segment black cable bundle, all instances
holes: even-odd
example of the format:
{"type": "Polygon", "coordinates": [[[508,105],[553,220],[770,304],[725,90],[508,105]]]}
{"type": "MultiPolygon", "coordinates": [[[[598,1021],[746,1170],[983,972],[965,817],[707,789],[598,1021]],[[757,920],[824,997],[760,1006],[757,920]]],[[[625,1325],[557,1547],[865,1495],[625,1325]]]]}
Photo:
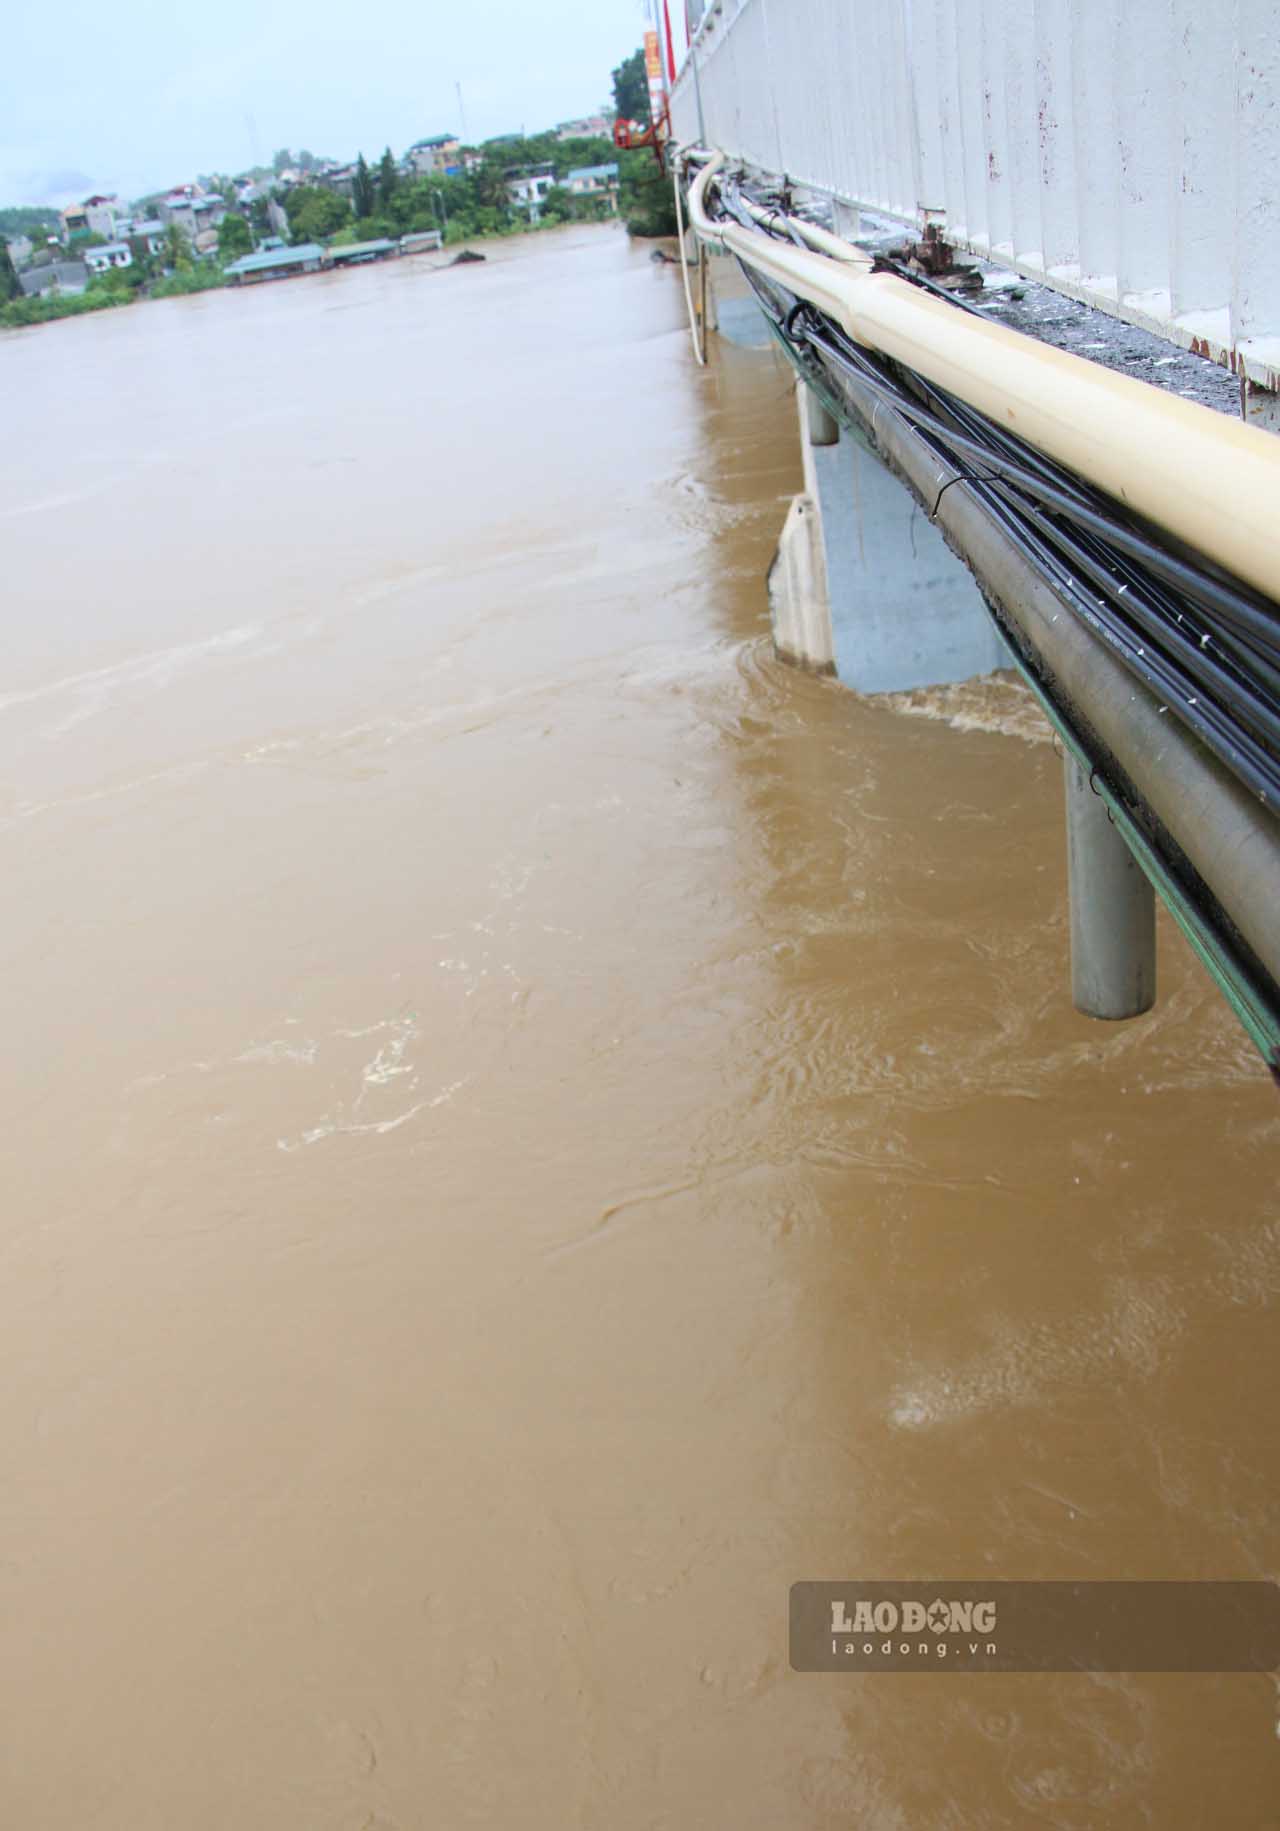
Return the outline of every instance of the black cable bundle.
{"type": "MultiPolygon", "coordinates": [[[[848,374],[892,405],[941,456],[961,467],[960,478],[1076,613],[1158,697],[1262,802],[1280,808],[1280,609],[1198,555],[1178,551],[1177,543],[922,376],[855,343],[835,321],[741,263],[763,309],[799,368],[827,381],[826,392],[838,395],[831,378],[848,374]]],[[[763,228],[742,208],[736,184],[728,180],[719,191],[723,212],[751,231],[790,241],[801,239],[783,215],[763,228]]],[[[891,261],[894,270],[968,310],[964,303],[891,261]]]]}

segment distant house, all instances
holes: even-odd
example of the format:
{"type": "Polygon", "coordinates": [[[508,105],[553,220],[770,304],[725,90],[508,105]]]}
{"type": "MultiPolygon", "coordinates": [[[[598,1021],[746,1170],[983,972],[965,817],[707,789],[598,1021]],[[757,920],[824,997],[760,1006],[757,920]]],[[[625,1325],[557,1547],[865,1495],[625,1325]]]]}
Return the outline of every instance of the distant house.
{"type": "Polygon", "coordinates": [[[383,239],[332,246],[329,250],[329,262],[336,266],[354,265],[385,259],[399,253],[399,247],[395,241],[383,239]]]}
{"type": "Polygon", "coordinates": [[[592,116],[564,122],[558,125],[555,131],[557,140],[562,141],[578,138],[599,137],[612,137],[613,122],[602,113],[592,116]]]}
{"type": "Polygon", "coordinates": [[[233,285],[252,284],[318,271],[326,261],[325,250],[313,242],[291,247],[264,248],[230,263],[224,270],[227,278],[233,285]]]}
{"type": "Polygon", "coordinates": [[[118,196],[95,195],[85,200],[84,209],[89,233],[102,236],[108,242],[115,241],[121,231],[121,225],[128,213],[121,204],[118,196]]]}
{"type": "Polygon", "coordinates": [[[94,274],[102,273],[112,268],[122,268],[133,264],[133,253],[128,243],[123,241],[85,248],[83,257],[86,265],[94,274]]]}
{"type": "Polygon", "coordinates": [[[90,272],[82,261],[70,262],[54,262],[47,266],[27,269],[18,275],[24,296],[31,298],[53,290],[67,296],[85,292],[90,272]]]}
{"type": "Polygon", "coordinates": [[[197,235],[208,230],[215,229],[227,215],[227,207],[223,197],[216,195],[195,198],[192,204],[191,211],[197,235]]]}
{"type": "Polygon", "coordinates": [[[172,193],[161,201],[157,207],[160,218],[167,225],[176,223],[193,241],[196,233],[194,210],[195,195],[188,190],[172,193]]]}
{"type": "Polygon", "coordinates": [[[409,148],[404,157],[404,165],[417,176],[446,175],[460,170],[460,141],[456,134],[446,133],[423,139],[409,148]]]}
{"type": "Polygon", "coordinates": [[[85,239],[90,233],[86,211],[83,205],[69,205],[59,212],[62,226],[62,241],[69,246],[73,241],[85,239]]]}
{"type": "Polygon", "coordinates": [[[573,195],[585,195],[611,193],[617,189],[619,178],[619,165],[615,162],[570,170],[564,183],[573,195]]]}
{"type": "Polygon", "coordinates": [[[165,225],[157,217],[139,221],[135,220],[128,228],[127,236],[136,258],[141,258],[143,254],[154,256],[160,254],[165,242],[165,225]]]}
{"type": "Polygon", "coordinates": [[[347,166],[333,167],[316,175],[316,182],[323,188],[351,202],[353,198],[356,166],[352,164],[347,166]]]}
{"type": "Polygon", "coordinates": [[[30,260],[33,250],[33,244],[30,238],[24,235],[19,235],[7,239],[7,246],[10,257],[16,267],[21,266],[30,260]]]}
{"type": "Polygon", "coordinates": [[[530,168],[521,172],[508,172],[506,179],[506,187],[510,198],[517,207],[528,211],[532,220],[537,221],[541,202],[555,182],[554,168],[550,163],[530,168]]]}

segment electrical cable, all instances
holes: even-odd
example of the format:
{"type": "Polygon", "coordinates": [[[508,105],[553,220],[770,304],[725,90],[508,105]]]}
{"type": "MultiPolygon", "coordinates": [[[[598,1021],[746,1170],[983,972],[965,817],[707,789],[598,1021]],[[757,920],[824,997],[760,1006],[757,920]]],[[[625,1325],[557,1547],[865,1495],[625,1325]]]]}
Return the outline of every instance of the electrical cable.
{"type": "MultiPolygon", "coordinates": [[[[1280,807],[1280,623],[1275,606],[1198,556],[1175,551],[1120,505],[911,370],[866,350],[817,308],[741,262],[745,274],[781,342],[801,371],[838,399],[840,374],[849,375],[907,418],[936,453],[960,469],[939,494],[959,482],[970,488],[1077,613],[1186,726],[1193,730],[1262,802],[1280,807]]],[[[719,206],[734,222],[778,240],[796,238],[770,200],[748,212],[738,182],[729,178],[718,190],[719,206]]],[[[976,309],[897,261],[892,269],[969,311],[976,309]]]]}

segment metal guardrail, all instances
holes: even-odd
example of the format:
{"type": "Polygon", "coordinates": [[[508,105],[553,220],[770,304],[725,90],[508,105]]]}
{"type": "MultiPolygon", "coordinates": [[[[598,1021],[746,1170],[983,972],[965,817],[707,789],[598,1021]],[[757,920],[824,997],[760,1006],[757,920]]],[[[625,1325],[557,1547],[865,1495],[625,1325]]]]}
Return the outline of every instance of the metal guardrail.
{"type": "MultiPolygon", "coordinates": [[[[947,241],[1213,358],[1259,390],[1280,390],[1280,39],[1275,0],[1236,0],[1216,11],[1196,0],[901,0],[695,0],[688,11],[696,34],[672,95],[674,131],[845,202],[918,225],[941,217],[947,241]]],[[[1276,408],[1261,395],[1253,409],[1270,420],[1276,408]]]]}

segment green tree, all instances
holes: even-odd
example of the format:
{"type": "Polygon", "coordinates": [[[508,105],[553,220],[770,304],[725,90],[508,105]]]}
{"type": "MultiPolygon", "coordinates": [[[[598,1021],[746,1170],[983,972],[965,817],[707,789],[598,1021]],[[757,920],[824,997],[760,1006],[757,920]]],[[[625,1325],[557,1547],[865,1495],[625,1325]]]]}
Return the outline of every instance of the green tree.
{"type": "Polygon", "coordinates": [[[285,147],[276,151],[272,160],[272,168],[274,175],[279,176],[287,169],[293,165],[293,156],[289,148],[285,147]]]}
{"type": "Polygon", "coordinates": [[[379,163],[377,183],[378,203],[383,211],[390,209],[399,184],[399,173],[389,147],[386,147],[379,163]]]}
{"type": "Polygon", "coordinates": [[[542,222],[549,225],[567,222],[574,217],[574,200],[568,190],[562,186],[554,185],[549,188],[540,205],[540,218],[542,222]]]}
{"type": "Polygon", "coordinates": [[[661,169],[653,152],[648,149],[637,149],[619,154],[620,176],[620,208],[630,234],[641,237],[675,236],[677,229],[671,180],[661,169]]]}
{"type": "Polygon", "coordinates": [[[190,264],[187,268],[157,282],[150,290],[151,299],[159,299],[185,295],[221,287],[227,283],[222,269],[214,262],[203,262],[198,265],[190,264]]]}
{"type": "Polygon", "coordinates": [[[24,234],[36,241],[49,234],[57,234],[59,227],[59,219],[56,211],[44,208],[15,206],[0,209],[0,236],[16,237],[24,234]]]}
{"type": "Polygon", "coordinates": [[[235,212],[227,212],[218,227],[218,255],[225,262],[234,260],[251,252],[253,248],[253,238],[249,225],[244,217],[235,212]]]}
{"type": "Polygon", "coordinates": [[[7,243],[0,237],[0,306],[22,296],[21,284],[9,253],[7,243]]]}
{"type": "Polygon", "coordinates": [[[170,222],[166,228],[161,257],[164,265],[176,272],[191,270],[193,264],[191,248],[188,238],[177,223],[170,222]]]}
{"type": "Polygon", "coordinates": [[[482,166],[470,179],[476,205],[482,208],[491,208],[503,215],[510,217],[510,198],[506,185],[505,167],[520,163],[512,154],[511,147],[487,150],[482,166]]]}
{"type": "Polygon", "coordinates": [[[638,49],[612,72],[614,104],[620,117],[649,125],[651,120],[648,81],[643,50],[638,49]]]}
{"type": "Polygon", "coordinates": [[[365,219],[373,214],[375,202],[373,181],[362,152],[358,157],[352,187],[352,207],[354,215],[357,219],[365,219]]]}
{"type": "Polygon", "coordinates": [[[300,242],[320,240],[342,229],[351,219],[351,209],[344,198],[318,187],[297,186],[285,197],[285,208],[293,241],[300,242]]]}
{"type": "Polygon", "coordinates": [[[134,297],[144,280],[144,274],[136,263],[122,268],[110,267],[101,273],[91,275],[86,286],[88,291],[105,294],[115,303],[127,302],[134,297]]]}

